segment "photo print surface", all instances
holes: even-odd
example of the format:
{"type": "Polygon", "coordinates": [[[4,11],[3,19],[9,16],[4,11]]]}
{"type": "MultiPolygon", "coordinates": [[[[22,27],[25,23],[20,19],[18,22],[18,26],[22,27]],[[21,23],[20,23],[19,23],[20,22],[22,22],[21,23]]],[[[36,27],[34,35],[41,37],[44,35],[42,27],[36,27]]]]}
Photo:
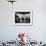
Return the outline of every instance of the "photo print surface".
{"type": "Polygon", "coordinates": [[[15,24],[18,25],[32,25],[32,12],[28,11],[24,12],[26,11],[18,11],[16,12],[15,13],[15,24]]]}

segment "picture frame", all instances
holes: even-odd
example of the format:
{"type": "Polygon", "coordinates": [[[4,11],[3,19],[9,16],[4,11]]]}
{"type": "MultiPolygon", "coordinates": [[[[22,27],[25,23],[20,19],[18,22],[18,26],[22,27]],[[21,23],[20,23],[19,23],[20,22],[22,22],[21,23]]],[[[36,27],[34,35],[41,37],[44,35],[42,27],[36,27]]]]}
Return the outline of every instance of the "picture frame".
{"type": "Polygon", "coordinates": [[[33,17],[32,10],[30,11],[15,11],[15,21],[14,21],[16,26],[32,26],[33,22],[33,17]]]}

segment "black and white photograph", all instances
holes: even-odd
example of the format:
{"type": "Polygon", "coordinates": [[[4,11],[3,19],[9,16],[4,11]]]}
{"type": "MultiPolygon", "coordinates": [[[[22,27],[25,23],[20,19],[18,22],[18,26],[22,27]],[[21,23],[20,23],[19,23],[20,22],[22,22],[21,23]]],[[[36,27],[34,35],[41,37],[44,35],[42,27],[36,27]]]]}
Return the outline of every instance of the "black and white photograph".
{"type": "Polygon", "coordinates": [[[28,11],[16,11],[15,14],[15,24],[18,25],[32,25],[32,12],[28,11]]]}

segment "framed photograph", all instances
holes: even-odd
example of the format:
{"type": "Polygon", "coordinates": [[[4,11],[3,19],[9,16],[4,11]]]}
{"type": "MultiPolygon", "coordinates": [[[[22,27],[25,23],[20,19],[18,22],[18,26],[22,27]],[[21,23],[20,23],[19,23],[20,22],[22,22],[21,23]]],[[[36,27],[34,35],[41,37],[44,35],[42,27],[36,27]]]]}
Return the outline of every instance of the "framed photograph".
{"type": "Polygon", "coordinates": [[[25,26],[30,25],[28,26],[32,25],[32,11],[16,11],[15,14],[15,25],[21,26],[22,24],[22,26],[25,25],[25,26]]]}

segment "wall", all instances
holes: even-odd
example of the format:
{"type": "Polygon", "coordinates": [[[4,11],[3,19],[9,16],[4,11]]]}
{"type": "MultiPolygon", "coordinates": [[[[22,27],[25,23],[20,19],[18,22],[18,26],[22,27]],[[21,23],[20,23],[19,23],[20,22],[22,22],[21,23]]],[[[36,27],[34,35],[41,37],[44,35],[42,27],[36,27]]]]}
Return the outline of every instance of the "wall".
{"type": "Polygon", "coordinates": [[[0,40],[9,40],[13,39],[14,40],[17,36],[18,32],[25,32],[30,34],[32,39],[35,40],[40,41],[41,40],[45,41],[43,40],[46,40],[46,35],[45,37],[46,33],[46,20],[45,22],[46,18],[46,1],[44,0],[17,0],[16,3],[13,4],[13,5],[9,2],[6,1],[8,0],[0,0],[0,40]],[[14,15],[16,10],[33,10],[33,25],[31,26],[15,26],[14,23],[14,15]]]}

